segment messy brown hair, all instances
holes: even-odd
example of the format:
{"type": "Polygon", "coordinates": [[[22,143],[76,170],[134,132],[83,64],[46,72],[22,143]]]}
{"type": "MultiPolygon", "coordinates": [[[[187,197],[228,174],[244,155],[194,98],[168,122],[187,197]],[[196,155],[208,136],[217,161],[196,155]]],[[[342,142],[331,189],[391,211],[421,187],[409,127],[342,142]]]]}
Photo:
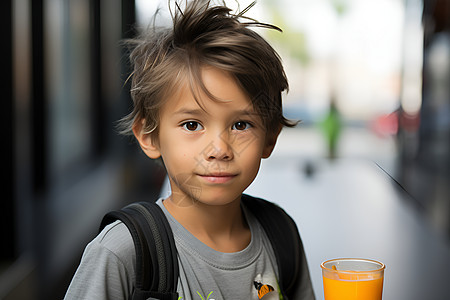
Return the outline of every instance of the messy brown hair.
{"type": "Polygon", "coordinates": [[[206,89],[201,79],[201,67],[212,66],[228,72],[234,77],[238,85],[246,92],[263,121],[268,132],[278,131],[281,126],[295,126],[296,122],[289,121],[282,115],[281,93],[288,90],[288,82],[279,55],[259,34],[248,28],[252,26],[280,30],[277,26],[258,22],[243,15],[256,3],[251,5],[237,14],[231,14],[231,9],[224,5],[212,5],[210,1],[193,0],[186,3],[184,10],[177,1],[172,12],[173,26],[169,28],[152,27],[140,37],[127,42],[131,47],[130,58],[133,68],[131,76],[131,96],[134,104],[132,112],[120,121],[122,134],[132,134],[132,128],[138,121],[145,120],[142,128],[146,133],[156,132],[159,124],[159,111],[165,100],[181,84],[187,80],[190,84],[192,92],[194,84],[200,87],[210,98],[215,99],[206,89]]]}

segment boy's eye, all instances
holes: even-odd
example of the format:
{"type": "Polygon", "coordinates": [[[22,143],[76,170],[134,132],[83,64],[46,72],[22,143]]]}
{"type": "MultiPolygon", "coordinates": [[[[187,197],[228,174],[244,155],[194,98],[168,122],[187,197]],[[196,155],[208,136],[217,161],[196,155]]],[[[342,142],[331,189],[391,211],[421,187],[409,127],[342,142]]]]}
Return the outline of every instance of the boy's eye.
{"type": "Polygon", "coordinates": [[[240,131],[248,129],[251,127],[251,124],[247,122],[243,121],[238,121],[240,122],[236,122],[233,126],[232,129],[235,130],[240,130],[240,131]]]}
{"type": "Polygon", "coordinates": [[[203,129],[203,126],[199,123],[195,121],[190,121],[183,123],[182,126],[185,129],[189,131],[197,131],[203,129]]]}

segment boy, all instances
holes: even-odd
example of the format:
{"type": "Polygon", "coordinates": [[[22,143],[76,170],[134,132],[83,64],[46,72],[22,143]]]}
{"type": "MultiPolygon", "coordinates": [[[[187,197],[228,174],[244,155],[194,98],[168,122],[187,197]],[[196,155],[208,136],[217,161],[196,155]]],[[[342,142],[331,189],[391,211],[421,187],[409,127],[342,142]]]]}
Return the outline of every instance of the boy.
{"type": "MultiPolygon", "coordinates": [[[[270,156],[282,126],[295,126],[282,116],[281,92],[287,89],[288,85],[279,57],[263,38],[246,27],[250,24],[271,28],[277,27],[254,22],[247,24],[239,22],[240,16],[230,15],[230,10],[223,6],[211,6],[209,1],[191,1],[183,11],[178,5],[173,15],[173,29],[156,29],[144,39],[136,41],[130,57],[134,66],[131,91],[134,103],[134,111],[123,121],[125,133],[134,134],[144,153],[151,159],[162,159],[170,181],[171,195],[166,199],[160,199],[156,202],[163,210],[172,228],[178,252],[180,274],[177,291],[182,300],[211,299],[259,299],[257,289],[264,285],[270,293],[263,299],[278,299],[277,264],[269,241],[257,220],[241,203],[242,193],[256,177],[262,159],[270,156]]],[[[135,250],[131,236],[124,224],[117,220],[108,226],[87,246],[81,262],[66,295],[66,299],[129,299],[133,292],[135,263],[135,250]]],[[[301,276],[291,299],[310,300],[314,298],[306,264],[304,264],[301,276]]]]}

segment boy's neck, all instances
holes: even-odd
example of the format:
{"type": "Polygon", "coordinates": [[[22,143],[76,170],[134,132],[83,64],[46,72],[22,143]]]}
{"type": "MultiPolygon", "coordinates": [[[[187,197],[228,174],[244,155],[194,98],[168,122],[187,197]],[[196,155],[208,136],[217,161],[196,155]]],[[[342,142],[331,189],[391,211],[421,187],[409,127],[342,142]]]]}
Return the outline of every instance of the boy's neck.
{"type": "Polygon", "coordinates": [[[187,207],[177,206],[170,196],[163,203],[166,208],[173,217],[184,227],[199,240],[211,248],[218,251],[228,253],[240,251],[247,247],[250,242],[251,238],[250,230],[243,214],[240,204],[240,198],[226,205],[208,205],[197,202],[193,205],[187,207]]]}

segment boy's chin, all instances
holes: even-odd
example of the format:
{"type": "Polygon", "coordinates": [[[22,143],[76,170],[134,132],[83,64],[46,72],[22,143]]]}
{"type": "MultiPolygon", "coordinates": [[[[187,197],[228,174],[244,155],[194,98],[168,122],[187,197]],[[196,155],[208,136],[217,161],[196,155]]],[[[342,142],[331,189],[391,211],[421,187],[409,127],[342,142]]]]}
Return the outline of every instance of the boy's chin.
{"type": "Polygon", "coordinates": [[[217,206],[226,206],[236,202],[240,200],[242,193],[232,193],[226,192],[228,193],[203,193],[203,194],[198,200],[198,202],[204,204],[204,205],[217,206]]]}

